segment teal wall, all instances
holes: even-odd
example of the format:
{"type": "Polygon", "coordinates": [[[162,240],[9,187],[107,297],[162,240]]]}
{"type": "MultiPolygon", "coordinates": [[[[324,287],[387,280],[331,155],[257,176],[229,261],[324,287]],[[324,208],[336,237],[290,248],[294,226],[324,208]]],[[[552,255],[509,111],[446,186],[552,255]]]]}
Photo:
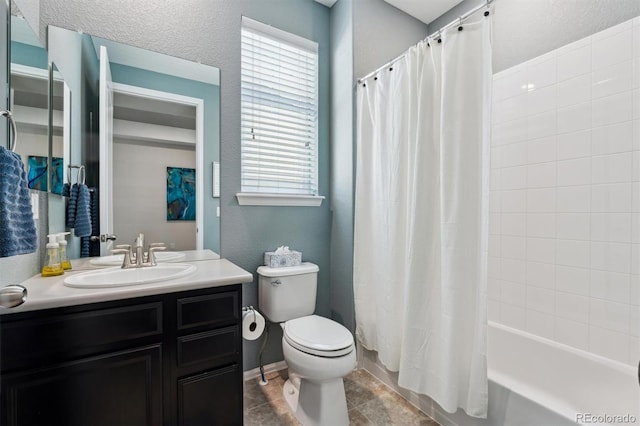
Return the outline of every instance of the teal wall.
{"type": "Polygon", "coordinates": [[[212,161],[219,161],[220,131],[220,87],[215,85],[133,67],[111,62],[112,81],[121,83],[190,97],[204,99],[204,171],[204,193],[204,248],[220,253],[220,221],[216,214],[220,199],[212,197],[212,161]]]}
{"type": "Polygon", "coordinates": [[[44,48],[13,41],[11,43],[11,62],[27,66],[48,70],[48,56],[46,51],[44,48]]]}

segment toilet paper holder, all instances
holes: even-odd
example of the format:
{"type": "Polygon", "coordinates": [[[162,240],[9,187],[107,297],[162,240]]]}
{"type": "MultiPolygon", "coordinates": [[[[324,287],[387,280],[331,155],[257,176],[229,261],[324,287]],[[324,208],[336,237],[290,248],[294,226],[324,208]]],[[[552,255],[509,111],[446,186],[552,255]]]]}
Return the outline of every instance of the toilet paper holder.
{"type": "Polygon", "coordinates": [[[251,311],[253,315],[253,321],[251,325],[250,326],[250,331],[254,332],[257,326],[257,322],[256,324],[257,318],[256,311],[254,307],[250,305],[250,306],[243,307],[242,310],[243,312],[247,312],[251,311]]]}

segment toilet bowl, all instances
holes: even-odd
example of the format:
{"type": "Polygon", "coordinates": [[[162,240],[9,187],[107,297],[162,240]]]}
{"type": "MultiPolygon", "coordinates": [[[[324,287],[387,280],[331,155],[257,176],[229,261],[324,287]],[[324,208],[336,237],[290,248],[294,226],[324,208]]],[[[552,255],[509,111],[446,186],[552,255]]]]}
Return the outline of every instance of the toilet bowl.
{"type": "Polygon", "coordinates": [[[343,377],[350,373],[356,366],[356,352],[352,334],[342,325],[332,320],[313,314],[315,305],[317,266],[309,263],[304,263],[300,266],[285,268],[258,267],[260,310],[273,322],[279,322],[283,330],[282,347],[285,360],[289,370],[289,377],[284,386],[283,393],[286,401],[298,420],[305,426],[328,426],[349,425],[349,420],[343,381],[343,377]]]}

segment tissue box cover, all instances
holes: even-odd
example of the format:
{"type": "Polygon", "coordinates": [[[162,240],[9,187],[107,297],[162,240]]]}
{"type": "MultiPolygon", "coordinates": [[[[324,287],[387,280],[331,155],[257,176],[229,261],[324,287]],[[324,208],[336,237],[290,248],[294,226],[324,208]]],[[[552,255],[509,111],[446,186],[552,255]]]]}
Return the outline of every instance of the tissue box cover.
{"type": "Polygon", "coordinates": [[[290,251],[289,253],[281,254],[277,254],[274,252],[264,252],[264,265],[273,268],[285,267],[298,266],[302,263],[302,253],[297,251],[290,251]]]}

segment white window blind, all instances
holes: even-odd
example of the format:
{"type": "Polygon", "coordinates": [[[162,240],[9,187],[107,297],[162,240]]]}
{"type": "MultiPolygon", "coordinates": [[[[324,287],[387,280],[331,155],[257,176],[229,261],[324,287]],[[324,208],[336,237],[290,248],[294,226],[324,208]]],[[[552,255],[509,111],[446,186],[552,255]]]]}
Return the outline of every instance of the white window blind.
{"type": "Polygon", "coordinates": [[[242,192],[306,195],[317,195],[318,65],[317,43],[243,17],[242,21],[241,54],[241,176],[242,192]]]}

